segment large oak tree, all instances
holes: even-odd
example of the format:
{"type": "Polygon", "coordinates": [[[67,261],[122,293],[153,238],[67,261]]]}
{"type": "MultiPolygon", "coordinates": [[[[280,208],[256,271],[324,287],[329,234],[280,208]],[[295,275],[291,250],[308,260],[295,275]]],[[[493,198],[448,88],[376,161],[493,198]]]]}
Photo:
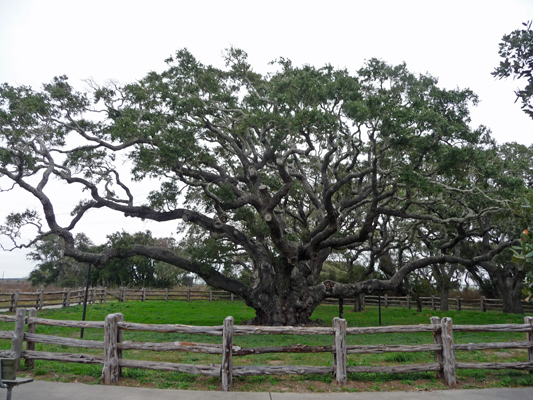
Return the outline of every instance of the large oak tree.
{"type": "Polygon", "coordinates": [[[512,242],[489,243],[485,252],[469,257],[454,249],[463,242],[482,239],[487,228],[479,223],[508,207],[490,188],[479,187],[473,178],[487,148],[493,145],[486,128],[470,128],[469,109],[478,99],[470,90],[440,88],[435,77],[410,74],[405,65],[391,66],[374,58],[355,74],[328,66],[317,68],[310,66],[296,67],[286,59],[277,60],[274,72],[263,76],[253,71],[244,52],[233,48],[226,53],[226,69],[203,65],[184,49],[168,60],[168,68],[162,73],[150,72],[145,78],[128,85],[96,86],[88,93],[77,93],[64,77],[57,78],[41,90],[3,85],[0,90],[0,178],[5,189],[9,180],[38,199],[42,210],[10,214],[2,231],[14,238],[21,227],[30,224],[38,227],[37,241],[53,233],[65,241],[64,255],[102,267],[111,259],[140,255],[175,265],[200,276],[210,285],[235,293],[256,310],[255,324],[306,324],[315,308],[325,297],[346,297],[375,290],[397,288],[411,270],[444,263],[472,266],[491,260],[512,242]],[[72,231],[89,210],[108,208],[129,217],[157,221],[174,221],[183,238],[180,252],[152,245],[110,246],[95,254],[76,248],[72,231]],[[324,261],[341,258],[341,254],[355,254],[367,263],[367,276],[385,255],[396,265],[392,275],[384,282],[372,279],[348,284],[318,280],[324,261]],[[79,188],[80,202],[68,223],[60,224],[47,189],[52,178],[79,188]],[[149,196],[140,207],[120,169],[123,155],[128,157],[133,178],[152,188],[149,196]],[[431,251],[415,251],[431,242],[431,251]]]}

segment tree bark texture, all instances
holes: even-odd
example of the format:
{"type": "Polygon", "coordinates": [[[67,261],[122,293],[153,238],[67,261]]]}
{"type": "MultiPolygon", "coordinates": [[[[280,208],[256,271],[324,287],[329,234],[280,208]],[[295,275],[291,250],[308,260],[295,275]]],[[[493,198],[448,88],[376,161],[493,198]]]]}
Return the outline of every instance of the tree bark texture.
{"type": "MultiPolygon", "coordinates": [[[[28,324],[26,339],[27,340],[26,349],[27,350],[31,351],[35,350],[35,343],[28,340],[27,336],[32,334],[36,334],[37,326],[34,322],[33,324],[28,324]]],[[[25,362],[25,366],[29,369],[33,369],[35,366],[35,361],[32,359],[27,359],[26,357],[25,362]]],[[[37,313],[37,312],[36,308],[31,308],[29,311],[29,317],[36,317],[37,313]]]]}
{"type": "Polygon", "coordinates": [[[26,312],[26,308],[19,308],[16,312],[16,316],[15,329],[13,334],[12,343],[12,357],[16,360],[15,364],[16,370],[20,370],[20,362],[22,354],[22,348],[24,339],[24,335],[26,312]]]}
{"type": "Polygon", "coordinates": [[[233,383],[233,321],[234,323],[233,317],[227,317],[224,321],[222,357],[221,371],[221,375],[222,387],[224,391],[230,391],[232,387],[233,383]]]}
{"type": "Polygon", "coordinates": [[[444,378],[448,386],[455,387],[456,383],[456,377],[455,370],[456,366],[455,357],[455,351],[453,337],[452,319],[446,317],[441,320],[441,332],[443,351],[443,370],[444,378]]]}
{"type": "MultiPolygon", "coordinates": [[[[435,362],[440,364],[441,366],[443,363],[443,353],[442,349],[439,350],[434,352],[434,358],[435,362]]],[[[433,334],[434,344],[442,346],[442,336],[440,332],[434,331],[433,334]]],[[[438,317],[431,317],[430,320],[431,320],[431,324],[437,326],[441,327],[441,319],[438,317]]],[[[444,376],[442,368],[441,370],[437,371],[437,378],[443,378],[444,376]]]]}
{"type": "Polygon", "coordinates": [[[333,318],[333,326],[335,334],[334,339],[335,352],[334,355],[334,365],[335,377],[337,384],[342,385],[347,383],[347,373],[346,369],[347,365],[346,332],[347,324],[346,319],[337,318],[333,318]]]}
{"type": "Polygon", "coordinates": [[[118,322],[124,321],[124,317],[123,314],[118,313],[108,315],[105,320],[104,347],[104,366],[102,372],[102,380],[104,384],[113,384],[117,382],[121,374],[120,361],[120,353],[117,345],[120,339],[119,334],[118,322]]]}

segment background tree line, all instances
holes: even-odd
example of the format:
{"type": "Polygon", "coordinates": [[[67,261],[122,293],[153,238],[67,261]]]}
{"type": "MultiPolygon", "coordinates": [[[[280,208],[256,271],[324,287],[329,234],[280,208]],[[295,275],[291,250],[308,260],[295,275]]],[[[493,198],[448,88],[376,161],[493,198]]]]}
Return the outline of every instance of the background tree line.
{"type": "MultiPolygon", "coordinates": [[[[181,284],[186,284],[189,280],[186,272],[175,266],[142,256],[136,256],[123,259],[112,259],[101,269],[91,269],[89,280],[90,286],[125,287],[143,287],[166,288],[181,284]]],[[[46,239],[36,244],[28,257],[36,262],[37,266],[30,274],[29,279],[33,286],[44,286],[77,287],[87,285],[89,264],[77,261],[70,257],[64,256],[62,239],[56,236],[48,236],[46,239]]],[[[76,234],[75,239],[77,248],[83,251],[98,252],[101,247],[111,244],[115,246],[129,246],[134,243],[146,244],[155,243],[160,246],[172,248],[176,245],[173,238],[154,238],[149,230],[131,235],[124,232],[116,233],[108,237],[108,243],[97,246],[84,234],[76,234]]]]}

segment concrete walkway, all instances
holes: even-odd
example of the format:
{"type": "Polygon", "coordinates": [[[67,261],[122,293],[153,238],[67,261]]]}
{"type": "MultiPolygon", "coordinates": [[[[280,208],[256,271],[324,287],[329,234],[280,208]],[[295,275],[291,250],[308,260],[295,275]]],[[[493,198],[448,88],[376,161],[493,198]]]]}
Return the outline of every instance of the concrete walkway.
{"type": "MultiPolygon", "coordinates": [[[[14,388],[12,400],[90,400],[101,399],[124,400],[202,400],[206,399],[213,400],[346,400],[397,400],[404,399],[427,400],[533,400],[533,387],[511,389],[455,390],[412,392],[374,392],[305,394],[293,393],[273,393],[265,392],[257,393],[237,392],[168,390],[97,385],[89,385],[73,383],[61,383],[42,381],[34,381],[34,382],[14,388]]],[[[4,397],[4,392],[0,391],[0,398],[4,397]]]]}

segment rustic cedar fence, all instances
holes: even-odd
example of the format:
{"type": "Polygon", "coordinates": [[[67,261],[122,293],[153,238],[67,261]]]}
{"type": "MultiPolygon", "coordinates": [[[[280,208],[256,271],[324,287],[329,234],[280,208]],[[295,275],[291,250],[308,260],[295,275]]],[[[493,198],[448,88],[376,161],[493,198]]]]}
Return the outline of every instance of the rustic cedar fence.
{"type": "Polygon", "coordinates": [[[123,367],[182,372],[221,377],[222,387],[225,391],[231,389],[234,376],[306,374],[333,374],[338,384],[347,383],[348,373],[399,373],[433,371],[450,386],[456,386],[456,369],[516,369],[533,371],[533,317],[525,317],[524,324],[468,325],[452,325],[452,318],[431,317],[431,324],[381,327],[348,328],[345,319],[333,318],[333,328],[321,327],[283,327],[239,326],[233,324],[233,317],[227,317],[222,326],[198,327],[182,325],[153,325],[125,322],[123,314],[108,314],[104,322],[88,321],[66,321],[38,318],[36,309],[31,309],[27,318],[25,309],[19,308],[14,316],[0,316],[0,321],[15,322],[14,331],[0,331],[0,338],[12,340],[12,349],[0,351],[0,357],[14,357],[19,368],[21,359],[25,359],[26,365],[32,369],[35,360],[98,364],[103,365],[102,379],[105,384],[112,384],[118,381],[123,367]],[[233,365],[233,358],[248,355],[274,353],[322,353],[331,353],[333,357],[332,366],[267,366],[233,365]],[[273,335],[330,335],[333,339],[333,346],[319,346],[297,345],[245,348],[233,345],[233,336],[258,334],[273,335]],[[426,352],[434,352],[434,363],[393,366],[347,366],[347,354],[362,354],[396,352],[426,352]],[[130,350],[175,351],[221,355],[221,364],[210,365],[180,364],[176,363],[128,359],[123,357],[124,352],[130,350]],[[415,333],[419,332],[433,333],[433,344],[411,345],[347,345],[347,335],[389,333],[415,333]],[[528,362],[488,363],[468,363],[455,361],[455,351],[490,350],[491,349],[526,349],[528,354],[528,362]],[[222,336],[222,344],[181,342],[164,342],[160,343],[124,341],[124,331],[198,334],[222,336]],[[454,344],[453,332],[526,332],[526,340],[513,342],[454,344]],[[36,333],[38,325],[44,325],[77,328],[95,328],[104,330],[103,341],[85,340],[46,335],[36,333]],[[35,343],[56,344],[73,347],[103,350],[103,355],[35,351],[35,343]],[[25,351],[22,344],[25,340],[27,344],[25,351]]]}
{"type": "MultiPolygon", "coordinates": [[[[46,306],[58,306],[67,307],[82,304],[85,294],[85,288],[74,289],[66,288],[64,290],[58,291],[51,291],[45,292],[42,288],[34,292],[22,292],[18,290],[12,290],[8,293],[0,293],[0,309],[7,309],[11,312],[15,312],[19,307],[33,307],[39,310],[46,306]]],[[[88,304],[103,303],[107,303],[107,288],[101,288],[97,287],[88,289],[88,304]]]]}
{"type": "MultiPolygon", "coordinates": [[[[178,301],[185,301],[189,302],[197,300],[220,301],[230,301],[241,300],[237,295],[221,290],[162,289],[149,289],[145,288],[137,289],[124,288],[110,289],[103,287],[89,288],[88,297],[88,304],[106,303],[108,295],[122,302],[127,301],[147,301],[151,300],[178,301]]],[[[6,293],[0,293],[0,309],[7,309],[11,312],[15,312],[18,307],[34,307],[40,310],[46,306],[59,306],[67,307],[83,303],[85,288],[71,289],[67,288],[61,291],[46,292],[41,289],[35,292],[21,292],[17,290],[6,293]]],[[[463,299],[458,297],[448,299],[450,309],[462,310],[499,311],[504,307],[501,299],[487,299],[483,297],[479,299],[463,299]]],[[[364,295],[359,296],[359,303],[363,309],[366,306],[378,306],[380,301],[383,308],[393,307],[414,308],[417,304],[415,300],[409,296],[390,296],[386,294],[382,296],[364,295]]],[[[436,310],[440,308],[440,298],[436,296],[419,298],[423,309],[436,310]]],[[[522,305],[525,312],[533,312],[533,302],[522,301],[522,305]]],[[[340,299],[324,299],[323,304],[337,304],[340,299]]],[[[355,299],[347,298],[342,300],[344,305],[354,305],[355,299]]]]}
{"type": "MultiPolygon", "coordinates": [[[[483,312],[490,311],[501,311],[503,307],[503,301],[500,299],[488,299],[482,296],[478,299],[464,299],[460,297],[451,297],[448,299],[449,309],[456,309],[457,311],[466,310],[478,310],[483,312]]],[[[409,296],[390,296],[385,294],[382,296],[370,295],[361,295],[359,301],[363,309],[366,306],[377,306],[381,301],[381,306],[385,308],[392,307],[397,307],[410,309],[418,307],[415,299],[409,296]]],[[[423,309],[427,309],[436,310],[440,309],[441,301],[440,297],[434,296],[420,298],[421,305],[423,309]]],[[[533,312],[533,302],[522,300],[522,306],[525,312],[533,312]]],[[[322,304],[338,304],[338,299],[328,298],[322,304]]],[[[354,299],[344,299],[344,304],[349,304],[354,305],[354,299]]]]}
{"type": "Polygon", "coordinates": [[[240,298],[231,293],[221,290],[191,290],[190,288],[184,289],[152,289],[142,288],[138,289],[122,288],[112,290],[107,289],[107,293],[122,302],[127,301],[136,301],[158,300],[171,301],[176,300],[180,301],[209,300],[210,302],[214,301],[227,300],[231,301],[240,300],[240,298]]]}

